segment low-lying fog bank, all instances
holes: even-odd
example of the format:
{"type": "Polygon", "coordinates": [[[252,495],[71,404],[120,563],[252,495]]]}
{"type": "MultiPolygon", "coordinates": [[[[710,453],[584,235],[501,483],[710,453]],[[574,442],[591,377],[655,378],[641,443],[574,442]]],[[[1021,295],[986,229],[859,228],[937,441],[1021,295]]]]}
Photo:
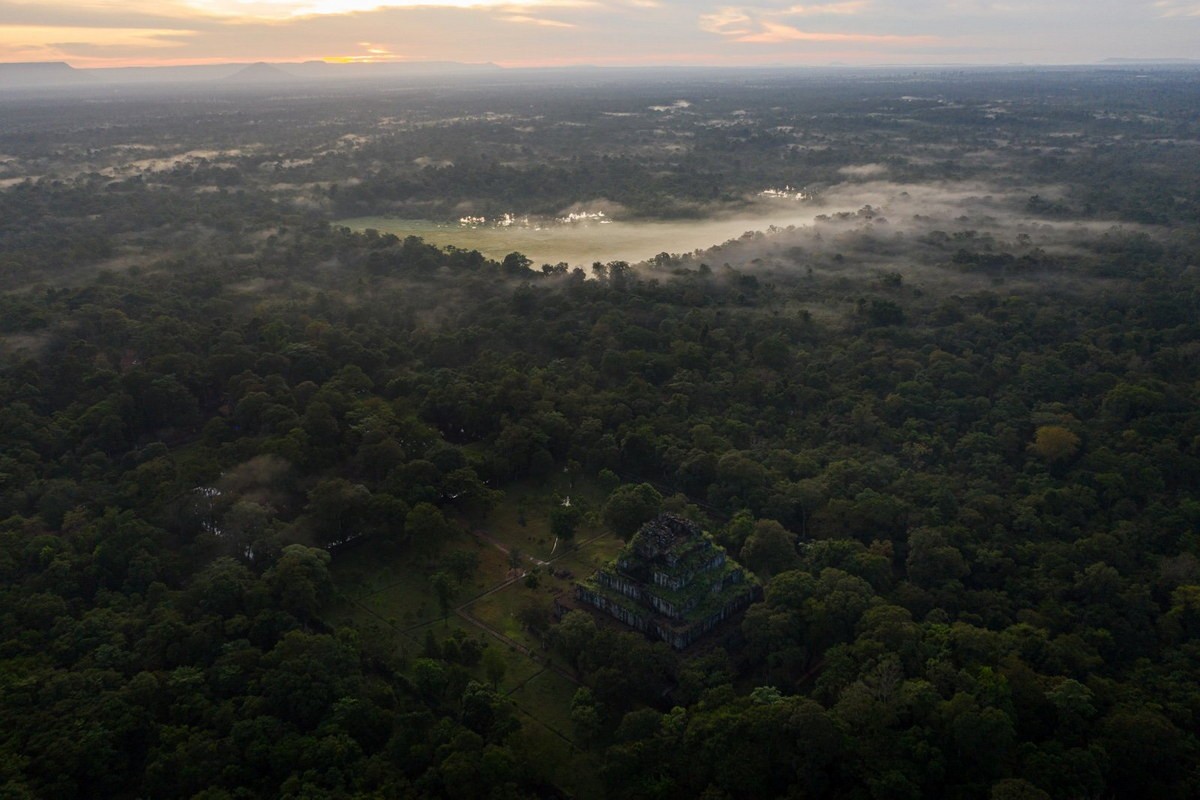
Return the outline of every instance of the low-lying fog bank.
{"type": "Polygon", "coordinates": [[[812,223],[814,208],[798,202],[756,203],[752,211],[734,214],[716,215],[706,219],[670,220],[640,220],[596,218],[573,221],[516,219],[507,224],[473,219],[452,223],[382,217],[368,217],[344,220],[339,223],[356,230],[373,229],[403,237],[414,234],[435,245],[477,250],[489,257],[499,259],[514,251],[522,253],[538,265],[565,262],[573,266],[589,266],[595,262],[625,261],[631,263],[646,261],[663,252],[684,253],[707,249],[750,232],[812,223]]]}
{"type": "Polygon", "coordinates": [[[805,266],[812,268],[899,270],[911,275],[950,265],[959,271],[994,277],[1066,268],[1079,257],[1155,231],[1153,227],[1074,219],[1060,202],[1057,186],[1001,187],[966,181],[903,183],[870,178],[825,187],[816,194],[786,201],[760,200],[737,213],[715,213],[707,219],[673,221],[617,219],[594,215],[587,219],[541,221],[509,216],[498,221],[470,218],[454,223],[380,217],[351,218],[340,223],[357,230],[373,229],[403,237],[413,235],[437,245],[477,250],[497,260],[514,251],[525,254],[536,265],[565,263],[586,268],[595,262],[700,264],[703,260],[713,266],[729,261],[743,267],[766,262],[772,267],[805,266]]]}

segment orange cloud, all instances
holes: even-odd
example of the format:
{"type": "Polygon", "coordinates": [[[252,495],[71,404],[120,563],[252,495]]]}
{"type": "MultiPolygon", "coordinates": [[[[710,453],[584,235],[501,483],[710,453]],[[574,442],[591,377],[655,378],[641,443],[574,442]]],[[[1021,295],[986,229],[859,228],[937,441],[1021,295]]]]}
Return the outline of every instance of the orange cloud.
{"type": "Polygon", "coordinates": [[[266,20],[282,20],[316,16],[337,16],[392,9],[517,9],[526,10],[532,7],[590,7],[595,4],[593,0],[183,0],[188,6],[201,12],[233,19],[266,20]]]}
{"type": "Polygon", "coordinates": [[[887,35],[805,31],[792,26],[763,20],[761,24],[761,31],[735,36],[734,41],[746,43],[822,42],[889,43],[927,44],[938,41],[938,37],[923,36],[887,35]]]}
{"type": "Polygon", "coordinates": [[[517,14],[513,14],[499,17],[505,21],[515,23],[530,24],[544,27],[567,28],[574,28],[578,26],[573,24],[557,20],[535,17],[529,15],[517,14]]]}
{"type": "Polygon", "coordinates": [[[841,2],[810,5],[797,5],[783,11],[784,15],[808,16],[823,15],[854,15],[859,13],[869,5],[868,0],[848,0],[841,2]]]}
{"type": "Polygon", "coordinates": [[[364,41],[357,44],[365,51],[365,55],[350,55],[326,57],[322,59],[327,62],[347,64],[352,63],[372,63],[397,61],[403,59],[395,54],[385,45],[364,41]]]}
{"type": "Polygon", "coordinates": [[[53,50],[69,43],[85,43],[94,48],[132,47],[157,49],[179,47],[184,43],[180,40],[194,35],[196,31],[177,29],[122,28],[22,25],[0,25],[0,60],[8,50],[53,50]]]}
{"type": "Polygon", "coordinates": [[[1164,18],[1183,17],[1200,17],[1200,3],[1197,2],[1176,0],[1159,0],[1155,2],[1155,6],[1159,11],[1159,16],[1164,18]]]}
{"type": "Polygon", "coordinates": [[[702,31],[730,36],[735,35],[744,35],[752,32],[752,19],[743,9],[728,7],[719,9],[713,13],[701,15],[699,25],[702,31]]]}

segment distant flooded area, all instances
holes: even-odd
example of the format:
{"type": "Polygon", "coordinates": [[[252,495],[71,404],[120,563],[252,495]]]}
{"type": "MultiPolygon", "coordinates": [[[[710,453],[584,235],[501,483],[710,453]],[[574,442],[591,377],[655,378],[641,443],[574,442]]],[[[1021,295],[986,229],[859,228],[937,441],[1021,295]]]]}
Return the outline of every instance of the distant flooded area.
{"type": "Polygon", "coordinates": [[[440,223],[424,220],[366,217],[342,220],[338,223],[356,230],[373,229],[402,237],[414,235],[436,245],[478,250],[488,257],[499,259],[514,251],[523,253],[537,265],[566,262],[573,266],[587,266],[595,262],[625,261],[635,263],[649,259],[662,252],[683,253],[709,248],[739,237],[749,231],[765,231],[772,226],[779,227],[812,223],[812,208],[791,207],[763,209],[761,213],[699,220],[651,221],[629,221],[594,218],[570,221],[552,220],[542,222],[509,217],[492,221],[473,219],[455,223],[440,223]]]}

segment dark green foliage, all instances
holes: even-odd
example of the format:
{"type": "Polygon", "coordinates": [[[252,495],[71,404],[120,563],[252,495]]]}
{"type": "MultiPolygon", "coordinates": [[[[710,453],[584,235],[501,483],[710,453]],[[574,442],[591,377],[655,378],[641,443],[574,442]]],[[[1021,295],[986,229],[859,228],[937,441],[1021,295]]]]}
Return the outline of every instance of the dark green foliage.
{"type": "Polygon", "coordinates": [[[615,533],[626,539],[630,538],[642,525],[657,516],[662,508],[662,496],[654,487],[646,483],[634,485],[625,485],[618,488],[610,495],[603,508],[602,514],[605,524],[615,533]]]}
{"type": "MultiPolygon", "coordinates": [[[[1006,237],[958,220],[883,228],[877,208],[827,217],[825,246],[750,236],[701,256],[661,254],[653,271],[613,261],[585,274],[432,246],[418,239],[333,228],[274,193],[276,163],[257,154],[123,181],[89,171],[0,189],[0,267],[7,291],[0,300],[0,794],[22,797],[544,797],[557,768],[505,699],[505,651],[438,624],[403,647],[390,626],[333,627],[331,564],[352,548],[412,559],[428,574],[444,615],[477,579],[478,560],[445,546],[485,520],[512,481],[538,486],[565,472],[609,493],[599,517],[622,536],[665,508],[693,517],[767,579],[764,601],[685,656],[575,612],[551,625],[547,574],[535,575],[515,622],[553,648],[554,667],[584,683],[560,716],[579,749],[570,771],[599,770],[605,797],[1189,798],[1200,794],[1200,399],[1197,162],[1183,151],[1197,138],[1193,76],[1071,74],[1067,79],[984,78],[912,79],[899,125],[894,81],[824,89],[768,82],[735,95],[710,86],[714,115],[749,108],[762,120],[703,126],[684,113],[654,119],[688,146],[651,156],[644,123],[603,116],[587,134],[551,124],[527,145],[508,120],[464,118],[456,129],[421,127],[346,151],[327,142],[350,131],[335,115],[274,108],[281,120],[320,117],[294,134],[329,152],[297,172],[325,210],[451,212],[463,201],[552,212],[602,194],[645,215],[678,216],[755,191],[789,170],[829,184],[896,132],[919,152],[1004,153],[1024,190],[1011,212],[1092,223],[1065,247],[1040,248],[1037,223],[1006,237]],[[470,156],[437,170],[404,166],[444,147],[447,135],[470,142],[470,156]],[[145,256],[128,273],[87,271],[127,251],[145,256]],[[814,141],[798,146],[782,129],[798,125],[814,141]],[[995,114],[995,96],[1019,98],[995,114]]],[[[46,107],[4,106],[0,153],[69,159],[77,134],[116,147],[124,125],[75,124],[46,107]]],[[[994,160],[897,154],[881,165],[898,182],[982,178],[994,160]]],[[[564,539],[581,523],[575,506],[554,505],[549,524],[564,539]]],[[[211,124],[235,141],[248,116],[220,109],[211,124]]],[[[505,99],[490,91],[443,101],[486,107],[505,99]]],[[[378,119],[396,100],[340,109],[378,119]]],[[[560,116],[580,113],[574,91],[554,98],[560,116]]]]}
{"type": "Polygon", "coordinates": [[[560,504],[552,508],[550,515],[550,522],[551,532],[555,537],[566,540],[574,538],[575,531],[583,515],[578,505],[564,506],[560,504]]]}
{"type": "MultiPolygon", "coordinates": [[[[331,547],[400,547],[433,563],[435,599],[446,614],[477,565],[460,553],[438,559],[459,514],[481,515],[495,499],[494,481],[575,465],[664,476],[694,513],[734,514],[717,536],[769,580],[765,597],[723,641],[730,656],[710,671],[681,666],[667,649],[572,616],[548,629],[545,607],[522,609],[520,625],[551,640],[591,691],[570,710],[579,743],[604,751],[604,778],[613,796],[839,794],[850,785],[918,797],[952,786],[967,796],[1073,796],[1152,784],[1161,796],[1186,796],[1197,744],[1191,723],[1198,509],[1194,363],[1167,356],[1194,341],[1194,329],[1160,324],[1130,298],[1071,306],[1074,325],[1014,339],[1070,299],[1013,294],[1000,305],[986,295],[959,298],[973,316],[924,328],[916,339],[865,339],[768,315],[716,312],[747,302],[715,277],[678,276],[713,299],[714,311],[680,305],[678,289],[625,274],[620,285],[529,286],[525,310],[499,303],[511,289],[495,283],[443,327],[409,328],[383,298],[364,315],[326,293],[263,317],[227,308],[219,326],[204,305],[175,315],[204,366],[188,382],[122,381],[57,360],[11,365],[4,374],[7,475],[2,559],[5,588],[6,752],[23,754],[9,781],[32,794],[188,795],[225,786],[270,796],[292,778],[325,793],[468,782],[491,769],[519,783],[526,765],[496,742],[515,736],[492,695],[469,687],[461,669],[482,661],[491,684],[504,680],[499,651],[452,638],[406,668],[377,643],[364,647],[324,631],[319,612],[331,594],[327,551],[294,543],[294,536],[331,547]],[[609,337],[635,343],[672,376],[656,385],[642,368],[604,369],[609,337]],[[475,329],[455,368],[426,369],[419,359],[437,359],[444,339],[475,329]],[[409,752],[395,768],[360,769],[388,752],[409,752]],[[729,687],[735,678],[772,689],[741,697],[729,687]],[[559,347],[569,333],[577,362],[562,361],[559,347]],[[779,343],[804,341],[802,364],[779,343]],[[662,692],[671,687],[685,707],[673,713],[662,692]],[[224,365],[221,354],[234,348],[247,366],[224,365]],[[312,315],[327,327],[313,340],[312,315]],[[326,369],[326,358],[359,368],[326,369]]],[[[663,508],[661,491],[637,480],[613,488],[600,516],[624,535],[663,508]]],[[[129,331],[158,325],[154,303],[171,305],[185,277],[166,277],[139,311],[120,293],[92,298],[126,311],[129,331]]],[[[352,264],[369,239],[317,229],[301,249],[338,248],[352,264]]],[[[578,508],[554,505],[550,523],[561,538],[579,524],[578,508]]],[[[66,313],[66,295],[43,300],[43,316],[66,313]]],[[[1160,289],[1130,287],[1149,302],[1160,289]]]]}

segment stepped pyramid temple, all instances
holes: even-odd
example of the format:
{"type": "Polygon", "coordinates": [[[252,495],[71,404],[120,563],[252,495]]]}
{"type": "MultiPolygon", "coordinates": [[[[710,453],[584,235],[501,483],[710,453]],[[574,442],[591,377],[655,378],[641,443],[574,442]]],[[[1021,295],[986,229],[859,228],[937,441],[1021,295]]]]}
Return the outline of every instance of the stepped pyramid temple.
{"type": "Polygon", "coordinates": [[[726,556],[725,550],[718,545],[693,522],[671,514],[663,514],[642,527],[613,561],[576,586],[576,598],[582,603],[593,607],[648,635],[657,637],[682,650],[761,596],[761,587],[756,578],[726,556]]]}

